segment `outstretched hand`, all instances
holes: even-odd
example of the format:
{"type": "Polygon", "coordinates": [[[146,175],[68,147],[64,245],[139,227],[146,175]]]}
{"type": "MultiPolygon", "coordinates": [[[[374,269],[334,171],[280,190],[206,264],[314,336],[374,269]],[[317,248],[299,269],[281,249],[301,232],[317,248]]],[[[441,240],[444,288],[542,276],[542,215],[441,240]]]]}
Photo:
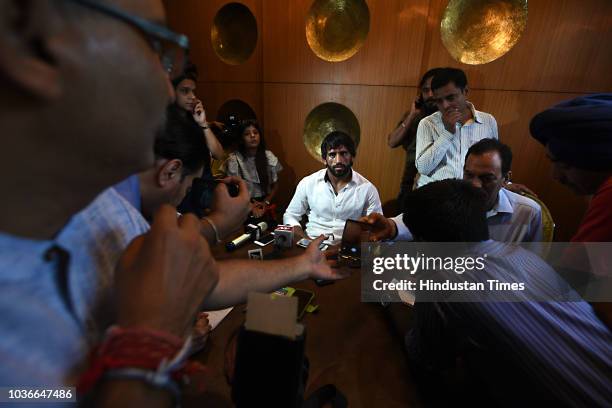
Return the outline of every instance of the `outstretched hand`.
{"type": "Polygon", "coordinates": [[[397,235],[397,227],[394,222],[390,219],[379,213],[372,213],[367,216],[360,218],[359,221],[369,224],[372,228],[370,235],[370,241],[374,242],[383,240],[392,239],[397,235]]]}
{"type": "Polygon", "coordinates": [[[313,279],[328,280],[337,280],[347,278],[351,272],[345,269],[336,268],[337,261],[328,258],[337,252],[337,248],[324,252],[319,249],[320,244],[325,240],[325,235],[321,235],[311,242],[303,255],[300,255],[307,264],[307,268],[309,271],[309,277],[313,279]]]}

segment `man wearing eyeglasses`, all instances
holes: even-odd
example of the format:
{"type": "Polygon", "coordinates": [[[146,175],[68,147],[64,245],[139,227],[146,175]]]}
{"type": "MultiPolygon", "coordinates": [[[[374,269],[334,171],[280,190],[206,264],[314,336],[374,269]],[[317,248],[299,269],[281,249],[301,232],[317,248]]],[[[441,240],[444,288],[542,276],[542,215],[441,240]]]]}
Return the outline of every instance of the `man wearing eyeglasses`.
{"type": "MultiPolygon", "coordinates": [[[[152,165],[154,133],[163,123],[164,111],[173,94],[169,79],[182,70],[188,43],[186,38],[163,27],[164,11],[160,0],[67,0],[41,1],[0,0],[0,121],[5,137],[4,158],[0,163],[7,177],[0,213],[0,387],[52,388],[79,383],[100,405],[169,406],[176,402],[178,383],[185,367],[183,339],[191,328],[203,299],[213,303],[233,289],[219,277],[219,267],[200,233],[201,221],[190,215],[177,219],[174,208],[161,206],[150,229],[142,217],[109,186],[152,165]],[[101,332],[111,323],[119,325],[100,339],[101,332]],[[89,363],[85,356],[103,340],[89,363]]],[[[277,270],[297,272],[293,279],[306,278],[304,262],[293,269],[279,263],[277,270]]],[[[323,260],[317,264],[319,273],[331,272],[323,260]]],[[[288,279],[289,272],[274,274],[277,279],[288,279]]]]}
{"type": "MultiPolygon", "coordinates": [[[[99,234],[98,246],[118,249],[147,229],[125,206],[111,204],[116,196],[106,191],[87,208],[92,216],[85,220],[74,215],[90,204],[103,189],[151,165],[153,158],[153,139],[156,129],[162,126],[165,109],[172,97],[168,74],[179,69],[187,40],[163,27],[164,13],[161,1],[38,1],[0,0],[0,121],[5,136],[3,170],[11,176],[0,204],[0,279],[2,290],[0,298],[0,386],[56,387],[76,383],[88,349],[94,345],[96,328],[84,323],[84,317],[106,311],[96,322],[115,321],[97,296],[113,282],[83,267],[93,261],[84,259],[97,248],[81,248],[77,237],[89,234],[99,234]],[[131,225],[131,236],[118,236],[102,225],[116,221],[131,225]]],[[[180,335],[193,321],[190,315],[218,281],[218,270],[205,245],[200,244],[198,220],[186,218],[177,223],[175,212],[164,207],[150,233],[139,239],[126,253],[117,277],[118,322],[123,326],[144,326],[180,335]],[[173,265],[176,285],[158,285],[169,273],[162,265],[173,265]],[[199,258],[200,273],[191,273],[189,262],[199,258]],[[199,299],[186,288],[200,292],[199,299]],[[181,305],[169,306],[171,298],[181,305]],[[162,295],[152,300],[150,293],[162,295]]],[[[104,394],[116,391],[152,407],[146,399],[170,403],[173,398],[166,391],[146,386],[144,382],[117,380],[104,394]]],[[[117,257],[96,260],[99,267],[115,265],[117,257]]]]}

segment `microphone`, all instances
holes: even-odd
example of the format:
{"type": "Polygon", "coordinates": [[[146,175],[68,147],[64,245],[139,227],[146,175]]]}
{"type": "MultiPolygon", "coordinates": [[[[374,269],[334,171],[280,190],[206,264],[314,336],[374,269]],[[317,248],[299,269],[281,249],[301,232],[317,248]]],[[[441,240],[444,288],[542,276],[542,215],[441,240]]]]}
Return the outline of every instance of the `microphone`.
{"type": "Polygon", "coordinates": [[[238,237],[231,241],[226,244],[226,248],[228,251],[232,251],[239,247],[243,245],[252,239],[258,239],[261,233],[266,231],[268,229],[268,225],[264,220],[255,225],[251,224],[247,225],[246,232],[238,237]]]}

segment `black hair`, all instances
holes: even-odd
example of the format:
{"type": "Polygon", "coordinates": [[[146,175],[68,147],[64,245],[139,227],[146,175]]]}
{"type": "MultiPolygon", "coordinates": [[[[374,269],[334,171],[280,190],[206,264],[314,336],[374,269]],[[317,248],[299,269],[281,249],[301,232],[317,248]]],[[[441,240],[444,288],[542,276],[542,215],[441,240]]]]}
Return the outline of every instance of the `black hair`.
{"type": "Polygon", "coordinates": [[[486,213],[486,193],[481,189],[474,187],[470,182],[454,179],[448,179],[430,183],[406,194],[403,203],[403,221],[416,239],[432,242],[479,242],[489,239],[489,234],[486,213]]]}
{"type": "Polygon", "coordinates": [[[481,155],[488,152],[497,151],[501,159],[501,168],[502,174],[505,178],[511,170],[512,158],[512,152],[509,146],[506,145],[493,138],[485,138],[476,143],[469,148],[466,155],[466,160],[469,155],[481,155]]]}
{"type": "Polygon", "coordinates": [[[454,85],[463,90],[467,87],[467,78],[465,74],[461,69],[447,67],[445,68],[440,68],[438,72],[437,71],[432,80],[431,87],[432,90],[439,89],[452,82],[454,85]]]}
{"type": "Polygon", "coordinates": [[[265,195],[269,193],[269,185],[268,162],[266,154],[266,149],[267,149],[263,133],[260,126],[257,121],[253,119],[249,119],[241,122],[237,132],[238,138],[238,150],[246,159],[247,155],[247,151],[243,135],[244,132],[247,128],[252,126],[256,128],[260,136],[260,141],[256,153],[255,160],[256,170],[258,174],[260,182],[260,186],[265,195]]]}
{"type": "Polygon", "coordinates": [[[344,132],[340,131],[333,131],[326,136],[322,142],[321,147],[321,154],[323,159],[325,160],[327,156],[327,152],[332,149],[335,149],[343,145],[350,153],[354,158],[356,155],[356,150],[355,145],[353,139],[349,135],[344,132]]]}
{"type": "Polygon", "coordinates": [[[175,109],[169,108],[167,110],[165,126],[159,131],[155,139],[154,150],[156,158],[162,158],[170,160],[177,159],[181,160],[183,166],[182,177],[193,174],[202,168],[205,164],[208,158],[206,154],[207,150],[201,128],[194,122],[189,120],[182,115],[175,109]]]}
{"type": "Polygon", "coordinates": [[[424,85],[427,80],[427,79],[432,78],[432,83],[433,81],[433,77],[434,77],[444,69],[442,68],[437,67],[439,68],[433,68],[424,73],[419,83],[419,90],[424,85]]]}
{"type": "Polygon", "coordinates": [[[173,87],[176,88],[180,83],[181,82],[186,79],[190,79],[194,81],[195,82],[197,82],[198,78],[198,70],[196,65],[191,63],[187,63],[181,75],[176,78],[172,80],[173,87]]]}

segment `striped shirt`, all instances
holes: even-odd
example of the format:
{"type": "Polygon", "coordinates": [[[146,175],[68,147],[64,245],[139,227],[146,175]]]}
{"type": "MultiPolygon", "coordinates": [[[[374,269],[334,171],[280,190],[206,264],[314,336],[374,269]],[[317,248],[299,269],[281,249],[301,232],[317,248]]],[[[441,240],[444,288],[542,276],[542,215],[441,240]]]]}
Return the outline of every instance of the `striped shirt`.
{"type": "MultiPolygon", "coordinates": [[[[519,302],[433,303],[419,303],[417,298],[415,327],[406,337],[410,357],[423,367],[436,371],[453,365],[458,354],[462,356],[465,365],[483,392],[509,406],[536,406],[545,402],[554,406],[612,406],[612,333],[595,315],[590,305],[584,301],[566,302],[551,301],[545,302],[523,301],[519,302]]],[[[488,279],[505,280],[509,277],[517,277],[526,282],[526,287],[536,286],[546,292],[550,282],[559,281],[558,275],[538,257],[519,247],[488,241],[483,243],[479,250],[488,255],[487,266],[478,279],[484,282],[488,279]]]]}
{"type": "Polygon", "coordinates": [[[471,146],[482,139],[489,138],[498,139],[498,131],[496,119],[490,114],[475,110],[473,104],[467,103],[472,112],[474,120],[458,128],[454,134],[447,131],[442,120],[441,112],[437,112],[423,119],[419,124],[417,132],[416,151],[416,166],[419,172],[417,188],[434,181],[449,179],[462,179],[466,153],[471,146]]]}

